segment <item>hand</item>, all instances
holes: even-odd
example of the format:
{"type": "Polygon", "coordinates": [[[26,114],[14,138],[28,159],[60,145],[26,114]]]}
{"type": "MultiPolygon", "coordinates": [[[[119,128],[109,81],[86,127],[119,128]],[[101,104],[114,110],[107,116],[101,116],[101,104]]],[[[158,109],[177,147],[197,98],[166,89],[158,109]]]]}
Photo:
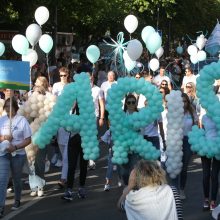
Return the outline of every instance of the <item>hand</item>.
{"type": "Polygon", "coordinates": [[[7,141],[11,142],[13,137],[11,136],[13,135],[4,135],[3,138],[4,136],[4,140],[9,140],[7,141]]]}
{"type": "Polygon", "coordinates": [[[7,147],[7,152],[10,153],[11,153],[17,150],[16,149],[16,148],[10,144],[8,148],[7,147]]]}

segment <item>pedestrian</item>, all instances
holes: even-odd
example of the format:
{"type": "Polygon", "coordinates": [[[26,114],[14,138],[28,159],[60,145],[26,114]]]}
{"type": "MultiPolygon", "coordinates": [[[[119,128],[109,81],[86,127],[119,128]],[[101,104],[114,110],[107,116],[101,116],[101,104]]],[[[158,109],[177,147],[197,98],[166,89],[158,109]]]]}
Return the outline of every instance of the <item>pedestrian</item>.
{"type": "Polygon", "coordinates": [[[1,150],[0,157],[0,217],[3,216],[6,197],[7,187],[9,176],[10,170],[11,172],[13,181],[14,189],[14,197],[15,201],[11,209],[16,211],[20,206],[21,195],[22,187],[22,182],[21,180],[23,167],[26,160],[26,154],[24,148],[31,143],[31,129],[26,119],[22,116],[16,115],[19,108],[16,100],[12,97],[11,103],[11,107],[10,106],[10,99],[6,99],[4,106],[4,110],[6,111],[7,115],[0,117],[0,148],[2,148],[2,145],[5,146],[4,150],[1,150]],[[11,108],[11,119],[10,118],[10,108],[11,108]]]}

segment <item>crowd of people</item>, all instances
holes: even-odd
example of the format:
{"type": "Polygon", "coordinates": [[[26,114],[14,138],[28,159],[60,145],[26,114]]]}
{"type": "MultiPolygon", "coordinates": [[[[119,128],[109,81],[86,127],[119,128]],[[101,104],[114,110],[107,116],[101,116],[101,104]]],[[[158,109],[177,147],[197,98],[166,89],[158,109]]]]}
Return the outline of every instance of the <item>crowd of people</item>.
{"type": "MultiPolygon", "coordinates": [[[[75,181],[75,172],[77,168],[77,162],[79,157],[79,168],[80,172],[78,194],[79,198],[86,198],[86,178],[88,169],[95,169],[95,161],[84,160],[80,133],[70,132],[61,127],[51,142],[54,147],[54,154],[50,162],[47,155],[47,145],[44,149],[38,148],[33,163],[26,163],[25,149],[31,142],[32,133],[29,121],[24,117],[17,114],[19,106],[23,105],[34,92],[44,95],[51,93],[56,96],[60,96],[66,85],[74,81],[73,76],[82,72],[87,72],[89,76],[97,123],[99,141],[107,145],[109,150],[106,175],[106,179],[103,183],[104,192],[111,190],[111,182],[113,169],[117,170],[119,186],[123,185],[124,189],[118,203],[118,207],[125,211],[129,220],[140,219],[159,220],[164,219],[183,219],[181,200],[186,199],[185,189],[187,181],[187,170],[193,153],[188,140],[188,133],[192,130],[192,126],[196,125],[205,130],[206,137],[211,139],[217,137],[217,130],[215,125],[202,108],[196,95],[196,78],[199,76],[194,74],[189,64],[182,66],[175,62],[180,81],[179,88],[182,92],[182,99],[184,104],[183,145],[182,172],[174,179],[166,179],[165,165],[161,161],[145,161],[136,153],[130,152],[128,156],[128,164],[118,165],[112,163],[114,141],[111,134],[111,122],[108,117],[108,113],[105,108],[107,101],[108,91],[113,84],[117,83],[117,72],[108,69],[104,62],[92,67],[83,59],[79,62],[73,62],[68,65],[52,68],[48,74],[45,67],[35,65],[32,70],[33,89],[27,93],[7,89],[1,90],[1,98],[5,100],[2,115],[0,119],[0,217],[3,217],[8,184],[10,178],[12,179],[15,196],[15,200],[12,210],[20,209],[22,184],[21,180],[23,167],[28,166],[29,172],[30,196],[44,196],[45,179],[44,175],[51,163],[58,167],[62,167],[60,180],[57,180],[60,188],[64,189],[63,199],[69,201],[73,200],[75,181]],[[163,210],[159,216],[157,210],[163,210]],[[186,72],[183,77],[182,71],[186,72]],[[10,102],[12,103],[10,111],[10,102]]],[[[166,96],[173,89],[178,89],[175,78],[163,62],[156,74],[152,74],[145,68],[141,71],[130,75],[138,80],[142,78],[156,86],[162,95],[164,111],[159,118],[139,131],[144,139],[152,143],[154,147],[162,152],[166,152],[167,117],[166,119],[167,106],[166,96]]],[[[203,172],[204,210],[215,210],[218,191],[218,177],[220,162],[216,159],[203,156],[201,159],[203,172]]],[[[147,100],[143,95],[134,93],[125,94],[123,108],[126,115],[132,114],[147,106],[147,100]]],[[[81,114],[76,100],[69,114],[81,114]]],[[[219,88],[218,80],[214,86],[217,95],[219,88]]]]}

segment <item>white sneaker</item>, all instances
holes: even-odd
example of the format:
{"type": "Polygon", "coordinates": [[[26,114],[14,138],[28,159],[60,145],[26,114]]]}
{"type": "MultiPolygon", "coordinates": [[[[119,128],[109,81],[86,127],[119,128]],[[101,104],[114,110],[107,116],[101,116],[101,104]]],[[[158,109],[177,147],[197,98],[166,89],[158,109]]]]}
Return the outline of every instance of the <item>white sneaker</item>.
{"type": "Polygon", "coordinates": [[[33,197],[37,196],[38,192],[37,194],[37,191],[31,191],[30,196],[33,197]]]}
{"type": "Polygon", "coordinates": [[[117,171],[117,165],[113,165],[113,171],[117,171]]]}
{"type": "Polygon", "coordinates": [[[44,193],[43,189],[39,188],[41,189],[38,189],[37,195],[39,196],[37,197],[41,197],[45,194],[44,193]]]}
{"type": "Polygon", "coordinates": [[[59,159],[58,159],[55,165],[57,167],[62,167],[62,161],[59,159]]]}
{"type": "Polygon", "coordinates": [[[50,166],[50,161],[48,160],[46,160],[45,165],[45,173],[49,172],[50,166]]]}
{"type": "Polygon", "coordinates": [[[51,159],[51,163],[53,164],[57,164],[56,163],[58,159],[58,154],[56,152],[51,159]]]}
{"type": "Polygon", "coordinates": [[[186,198],[186,196],[184,190],[180,190],[180,198],[181,200],[185,200],[186,198]]]}

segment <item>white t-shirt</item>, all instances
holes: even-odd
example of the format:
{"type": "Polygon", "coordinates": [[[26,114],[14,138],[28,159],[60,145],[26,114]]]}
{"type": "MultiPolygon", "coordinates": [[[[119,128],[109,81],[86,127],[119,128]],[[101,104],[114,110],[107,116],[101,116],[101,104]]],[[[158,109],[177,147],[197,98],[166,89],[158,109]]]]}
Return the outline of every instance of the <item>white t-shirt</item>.
{"type": "Polygon", "coordinates": [[[61,82],[58,82],[54,84],[52,90],[52,94],[56,96],[59,96],[61,93],[63,89],[66,84],[62,84],[61,82]]]}
{"type": "MultiPolygon", "coordinates": [[[[31,137],[32,134],[31,129],[28,122],[25,117],[17,115],[16,114],[12,120],[11,128],[12,126],[12,138],[13,136],[12,142],[11,140],[12,145],[17,145],[23,142],[25,138],[31,137]]],[[[10,133],[10,121],[7,115],[6,116],[2,116],[0,119],[0,135],[9,135],[10,133]]],[[[16,151],[16,154],[25,155],[25,150],[24,148],[16,151]]]]}
{"type": "Polygon", "coordinates": [[[104,95],[105,103],[107,99],[107,93],[110,88],[111,88],[112,84],[114,84],[118,82],[116,81],[115,81],[111,83],[108,81],[104,81],[106,82],[103,82],[101,86],[101,90],[104,95]]]}
{"type": "Polygon", "coordinates": [[[206,115],[205,114],[202,118],[202,124],[204,127],[205,131],[205,135],[207,139],[212,139],[217,137],[218,135],[216,126],[214,122],[206,115]]]}
{"type": "Polygon", "coordinates": [[[186,93],[186,88],[185,88],[187,83],[192,82],[196,85],[196,78],[199,76],[193,75],[189,76],[184,76],[182,83],[182,87],[184,88],[184,92],[186,93]]]}
{"type": "Polygon", "coordinates": [[[95,113],[96,117],[99,117],[99,100],[102,99],[103,99],[103,93],[102,93],[100,88],[98,86],[94,85],[93,84],[92,91],[92,95],[95,109],[95,113]]]}
{"type": "Polygon", "coordinates": [[[169,77],[164,75],[165,76],[161,76],[159,73],[158,75],[154,77],[153,82],[158,88],[160,86],[162,81],[165,80],[169,83],[167,84],[170,84],[170,78],[169,77]]]}
{"type": "Polygon", "coordinates": [[[127,218],[129,220],[178,220],[178,219],[175,200],[171,187],[165,184],[164,185],[158,186],[150,186],[144,187],[136,191],[131,190],[127,196],[126,195],[125,207],[127,218]]]}

